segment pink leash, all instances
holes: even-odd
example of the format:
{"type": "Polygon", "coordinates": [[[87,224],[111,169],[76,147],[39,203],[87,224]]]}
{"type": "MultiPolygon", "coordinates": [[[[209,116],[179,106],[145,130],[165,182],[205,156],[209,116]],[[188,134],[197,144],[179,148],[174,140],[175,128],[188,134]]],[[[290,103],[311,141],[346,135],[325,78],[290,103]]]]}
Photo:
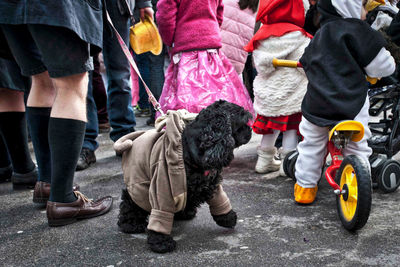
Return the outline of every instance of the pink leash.
{"type": "Polygon", "coordinates": [[[133,69],[134,69],[138,76],[141,80],[144,86],[149,97],[149,101],[151,102],[153,106],[156,111],[160,112],[161,116],[165,115],[164,114],[159,103],[157,101],[152,93],[143,79],[133,58],[129,51],[128,47],[127,46],[122,38],[114,26],[108,12],[106,12],[107,16],[107,19],[110,24],[116,35],[121,48],[133,69]]]}

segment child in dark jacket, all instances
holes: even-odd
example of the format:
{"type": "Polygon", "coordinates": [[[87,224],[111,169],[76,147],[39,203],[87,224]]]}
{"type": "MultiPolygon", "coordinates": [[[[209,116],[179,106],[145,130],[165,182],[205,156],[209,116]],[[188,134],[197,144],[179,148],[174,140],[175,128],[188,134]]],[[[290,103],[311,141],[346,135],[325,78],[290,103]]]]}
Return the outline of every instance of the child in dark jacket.
{"type": "Polygon", "coordinates": [[[318,0],[318,10],[321,15],[321,27],[310,43],[300,61],[303,66],[309,81],[308,88],[302,103],[302,121],[300,125],[300,132],[304,138],[298,146],[299,155],[295,168],[295,175],[297,180],[294,190],[295,202],[309,204],[315,200],[317,189],[317,184],[320,177],[327,149],[328,133],[330,127],[343,120],[355,120],[364,124],[365,132],[363,139],[358,142],[350,142],[344,151],[344,157],[350,154],[359,155],[369,167],[368,158],[373,151],[368,147],[367,140],[371,135],[368,125],[369,116],[368,112],[369,102],[367,95],[368,86],[365,77],[366,75],[377,78],[391,75],[395,69],[394,59],[384,47],[386,42],[381,35],[360,19],[365,19],[366,13],[365,6],[372,1],[360,0],[318,0]]]}

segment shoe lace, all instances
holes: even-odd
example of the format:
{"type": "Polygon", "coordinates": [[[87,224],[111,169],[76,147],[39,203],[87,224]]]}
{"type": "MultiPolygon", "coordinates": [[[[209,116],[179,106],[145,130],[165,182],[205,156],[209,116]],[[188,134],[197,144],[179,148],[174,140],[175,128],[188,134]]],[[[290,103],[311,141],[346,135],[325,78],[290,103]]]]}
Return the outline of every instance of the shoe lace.
{"type": "Polygon", "coordinates": [[[79,191],[74,191],[74,193],[77,198],[81,198],[84,202],[90,202],[90,201],[84,194],[79,191]]]}

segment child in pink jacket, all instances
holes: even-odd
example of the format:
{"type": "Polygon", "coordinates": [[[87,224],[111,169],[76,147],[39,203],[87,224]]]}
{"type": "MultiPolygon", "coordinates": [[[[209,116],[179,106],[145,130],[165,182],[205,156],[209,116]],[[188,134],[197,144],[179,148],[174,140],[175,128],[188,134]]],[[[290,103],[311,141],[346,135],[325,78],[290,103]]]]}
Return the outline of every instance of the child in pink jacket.
{"type": "Polygon", "coordinates": [[[238,74],[241,75],[243,71],[249,53],[242,48],[251,40],[252,36],[253,37],[256,20],[256,14],[258,6],[258,0],[224,0],[224,17],[221,29],[222,51],[231,62],[238,74]]]}
{"type": "Polygon", "coordinates": [[[223,17],[223,5],[222,0],[159,0],[157,7],[157,13],[156,18],[159,23],[159,31],[164,43],[170,47],[171,63],[168,68],[165,77],[165,82],[159,102],[163,111],[183,109],[196,113],[217,100],[222,99],[239,105],[253,113],[252,103],[248,93],[230,62],[220,50],[221,46],[220,27],[223,17]]]}

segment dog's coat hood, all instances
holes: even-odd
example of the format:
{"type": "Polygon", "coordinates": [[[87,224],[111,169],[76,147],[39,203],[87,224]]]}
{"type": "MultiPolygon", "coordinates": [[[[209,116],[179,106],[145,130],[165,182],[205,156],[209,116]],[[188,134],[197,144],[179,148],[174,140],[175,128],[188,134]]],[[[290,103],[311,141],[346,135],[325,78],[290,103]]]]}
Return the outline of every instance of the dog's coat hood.
{"type": "MultiPolygon", "coordinates": [[[[120,138],[114,145],[115,150],[123,153],[122,158],[122,164],[124,180],[131,198],[139,206],[150,213],[149,223],[147,228],[154,231],[166,234],[170,234],[172,228],[174,213],[178,212],[184,209],[187,201],[187,193],[186,176],[183,157],[182,134],[185,124],[184,122],[185,114],[180,111],[168,111],[164,119],[156,122],[156,129],[131,133],[120,138]]],[[[213,198],[208,202],[212,214],[219,215],[228,212],[231,208],[229,200],[226,195],[221,186],[219,186],[216,191],[213,198]]]]}

